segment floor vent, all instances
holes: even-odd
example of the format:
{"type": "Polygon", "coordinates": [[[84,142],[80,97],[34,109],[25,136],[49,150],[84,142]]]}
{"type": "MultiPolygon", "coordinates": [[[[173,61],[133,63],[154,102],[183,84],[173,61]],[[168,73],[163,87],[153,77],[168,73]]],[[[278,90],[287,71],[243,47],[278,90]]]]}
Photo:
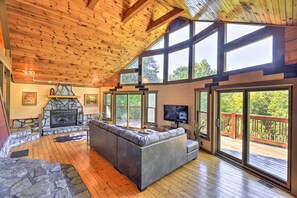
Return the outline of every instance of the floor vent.
{"type": "Polygon", "coordinates": [[[276,188],[275,187],[266,181],[262,179],[261,179],[259,180],[258,181],[258,182],[270,189],[276,188]]]}
{"type": "Polygon", "coordinates": [[[12,152],[10,157],[13,158],[25,157],[28,156],[29,152],[29,151],[27,148],[26,150],[16,151],[17,152],[12,152]]]}

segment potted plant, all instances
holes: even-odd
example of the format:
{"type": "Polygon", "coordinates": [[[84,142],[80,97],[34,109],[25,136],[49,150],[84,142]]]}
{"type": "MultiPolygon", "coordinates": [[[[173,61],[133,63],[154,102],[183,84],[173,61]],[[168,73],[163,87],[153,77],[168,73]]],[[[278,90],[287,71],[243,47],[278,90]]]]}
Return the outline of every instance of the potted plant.
{"type": "Polygon", "coordinates": [[[200,134],[202,129],[206,126],[205,123],[205,122],[200,123],[197,121],[193,121],[195,122],[191,122],[189,123],[193,131],[195,139],[198,143],[199,146],[200,144],[200,134]]]}
{"type": "Polygon", "coordinates": [[[103,119],[103,113],[104,112],[100,113],[94,118],[97,120],[102,121],[103,119]]]}

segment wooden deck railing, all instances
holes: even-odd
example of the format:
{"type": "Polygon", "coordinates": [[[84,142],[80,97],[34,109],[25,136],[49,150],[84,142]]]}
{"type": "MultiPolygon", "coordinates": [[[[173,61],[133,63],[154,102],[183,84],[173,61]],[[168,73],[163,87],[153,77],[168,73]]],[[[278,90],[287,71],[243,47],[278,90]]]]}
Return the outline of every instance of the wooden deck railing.
{"type": "MultiPolygon", "coordinates": [[[[288,120],[287,118],[267,116],[257,115],[249,115],[249,139],[252,141],[271,145],[278,146],[286,148],[288,147],[288,120]]],[[[221,135],[227,136],[233,138],[233,139],[237,138],[242,139],[242,114],[229,113],[221,112],[221,135]]]]}

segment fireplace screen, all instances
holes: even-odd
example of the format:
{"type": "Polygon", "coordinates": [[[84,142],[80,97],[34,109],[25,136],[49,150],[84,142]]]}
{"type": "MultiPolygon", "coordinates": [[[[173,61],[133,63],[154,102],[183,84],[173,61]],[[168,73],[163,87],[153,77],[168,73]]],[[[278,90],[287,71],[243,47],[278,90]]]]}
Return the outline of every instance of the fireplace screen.
{"type": "Polygon", "coordinates": [[[73,110],[51,110],[50,113],[50,126],[51,128],[67,126],[73,126],[77,125],[77,112],[76,108],[75,110],[71,109],[73,110]]]}

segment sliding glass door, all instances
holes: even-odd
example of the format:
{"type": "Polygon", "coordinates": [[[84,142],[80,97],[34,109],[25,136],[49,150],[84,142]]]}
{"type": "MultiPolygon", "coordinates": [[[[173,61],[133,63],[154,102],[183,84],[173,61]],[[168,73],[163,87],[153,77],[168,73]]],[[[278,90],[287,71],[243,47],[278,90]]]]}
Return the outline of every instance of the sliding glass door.
{"type": "Polygon", "coordinates": [[[248,91],[248,120],[247,118],[248,137],[247,163],[252,167],[287,182],[288,170],[288,158],[289,122],[289,90],[263,90],[261,91],[248,91]]]}
{"type": "Polygon", "coordinates": [[[219,95],[219,121],[218,119],[219,125],[219,138],[218,136],[219,144],[219,152],[227,155],[237,160],[242,160],[242,124],[243,102],[243,92],[238,91],[234,92],[220,92],[219,95]]]}
{"type": "Polygon", "coordinates": [[[289,166],[290,130],[290,87],[279,87],[269,88],[247,88],[239,91],[229,90],[222,90],[218,91],[218,112],[217,127],[218,131],[217,136],[217,151],[220,155],[238,162],[244,167],[284,186],[289,186],[289,166]]]}
{"type": "Polygon", "coordinates": [[[141,128],[142,103],[142,99],[141,94],[138,94],[134,93],[132,94],[116,94],[115,97],[115,123],[120,126],[130,128],[128,127],[137,128],[141,128]]]}

